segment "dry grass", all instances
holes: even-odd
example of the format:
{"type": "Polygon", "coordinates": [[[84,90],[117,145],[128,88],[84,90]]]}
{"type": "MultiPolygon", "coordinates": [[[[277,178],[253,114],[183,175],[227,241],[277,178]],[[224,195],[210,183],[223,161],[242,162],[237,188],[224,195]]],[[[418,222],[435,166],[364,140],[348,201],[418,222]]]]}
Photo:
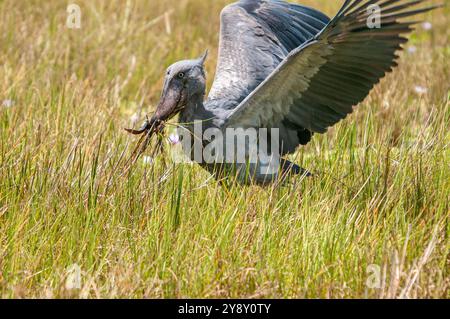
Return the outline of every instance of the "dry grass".
{"type": "MultiPolygon", "coordinates": [[[[197,166],[164,163],[161,156],[150,166],[140,161],[132,173],[122,177],[116,167],[122,156],[128,156],[134,139],[121,131],[135,112],[141,119],[157,101],[164,69],[174,61],[199,56],[207,47],[210,51],[208,83],[212,82],[216,60],[220,9],[230,0],[76,1],[82,9],[82,29],[70,30],[65,27],[67,1],[22,1],[0,0],[0,205],[0,297],[299,297],[415,297],[426,298],[449,297],[449,264],[450,132],[450,75],[449,7],[424,16],[434,27],[429,31],[419,25],[409,44],[418,48],[415,53],[403,53],[399,68],[379,85],[353,115],[322,136],[316,136],[311,144],[301,149],[295,157],[305,167],[319,173],[319,177],[304,181],[297,180],[287,187],[263,189],[236,185],[224,190],[197,166]],[[82,269],[81,289],[67,289],[68,268],[75,263],[82,269]],[[371,263],[378,266],[381,273],[381,287],[377,289],[366,287],[371,263]],[[414,86],[427,87],[427,94],[418,95],[414,86]]],[[[330,15],[339,7],[339,1],[303,0],[304,4],[323,9],[330,15]]]]}

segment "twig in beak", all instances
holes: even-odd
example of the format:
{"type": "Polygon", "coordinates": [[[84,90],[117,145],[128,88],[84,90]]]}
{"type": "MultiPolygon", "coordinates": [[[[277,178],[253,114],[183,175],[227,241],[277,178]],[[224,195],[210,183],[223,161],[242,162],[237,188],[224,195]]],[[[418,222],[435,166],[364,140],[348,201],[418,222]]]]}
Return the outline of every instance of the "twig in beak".
{"type": "MultiPolygon", "coordinates": [[[[131,134],[136,135],[142,135],[139,140],[131,155],[129,159],[126,163],[125,170],[123,174],[127,173],[130,169],[136,162],[139,158],[146,150],[149,144],[154,133],[160,133],[164,128],[164,123],[160,121],[151,121],[147,118],[143,125],[137,130],[129,129],[125,128],[125,130],[131,134]]],[[[157,152],[162,149],[162,138],[158,137],[158,142],[155,148],[152,153],[152,157],[156,156],[157,152]]]]}

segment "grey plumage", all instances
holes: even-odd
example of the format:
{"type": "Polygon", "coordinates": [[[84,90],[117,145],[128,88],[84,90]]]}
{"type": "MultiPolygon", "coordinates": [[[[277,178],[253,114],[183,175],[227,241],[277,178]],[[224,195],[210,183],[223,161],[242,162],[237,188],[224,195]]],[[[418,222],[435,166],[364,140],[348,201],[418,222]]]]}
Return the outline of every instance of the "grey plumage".
{"type": "MultiPolygon", "coordinates": [[[[262,83],[260,87],[249,94],[233,111],[228,117],[224,125],[271,126],[286,128],[288,137],[296,129],[322,133],[352,112],[354,106],[361,102],[380,79],[396,65],[396,53],[407,40],[400,35],[410,32],[413,23],[398,23],[398,18],[414,15],[431,9],[410,10],[410,6],[424,2],[395,0],[385,1],[357,1],[346,1],[339,12],[325,28],[293,50],[262,83]],[[378,4],[383,12],[380,29],[371,29],[366,26],[369,13],[367,9],[370,4],[378,4]]],[[[283,144],[283,153],[292,153],[301,142],[293,138],[287,138],[283,144]]]]}
{"type": "MultiPolygon", "coordinates": [[[[188,76],[181,82],[168,73],[161,104],[153,121],[163,121],[174,114],[174,110],[180,111],[180,122],[187,123],[202,121],[223,130],[230,127],[257,128],[280,128],[280,153],[284,155],[294,152],[298,146],[307,144],[315,133],[323,133],[353,111],[353,107],[362,102],[376,84],[396,66],[397,52],[407,40],[404,36],[412,30],[413,22],[402,22],[398,20],[431,10],[434,7],[415,8],[428,0],[346,0],[336,16],[331,20],[324,14],[314,9],[280,0],[242,0],[224,8],[221,13],[221,25],[218,63],[214,83],[206,101],[203,100],[205,83],[203,69],[203,61],[193,60],[179,62],[171,68],[188,76]],[[181,92],[172,112],[168,112],[168,102],[163,96],[169,92],[172,84],[174,88],[180,87],[183,82],[194,94],[181,92]],[[370,5],[378,5],[381,10],[381,28],[369,28],[367,22],[371,13],[368,9],[370,5]]],[[[305,172],[296,165],[288,165],[295,174],[305,172]]],[[[281,170],[289,170],[285,164],[281,164],[281,170]]],[[[184,124],[188,130],[192,130],[191,126],[184,124]]]]}

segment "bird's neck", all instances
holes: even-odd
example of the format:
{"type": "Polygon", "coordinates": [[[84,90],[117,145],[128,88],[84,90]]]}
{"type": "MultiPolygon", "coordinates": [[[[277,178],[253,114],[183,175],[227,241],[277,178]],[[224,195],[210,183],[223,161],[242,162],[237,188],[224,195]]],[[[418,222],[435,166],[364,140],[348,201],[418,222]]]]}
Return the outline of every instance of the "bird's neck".
{"type": "Polygon", "coordinates": [[[188,102],[185,108],[181,111],[180,116],[180,122],[182,123],[186,123],[191,122],[195,119],[196,115],[200,113],[204,109],[203,98],[201,95],[195,95],[188,99],[188,102]]]}

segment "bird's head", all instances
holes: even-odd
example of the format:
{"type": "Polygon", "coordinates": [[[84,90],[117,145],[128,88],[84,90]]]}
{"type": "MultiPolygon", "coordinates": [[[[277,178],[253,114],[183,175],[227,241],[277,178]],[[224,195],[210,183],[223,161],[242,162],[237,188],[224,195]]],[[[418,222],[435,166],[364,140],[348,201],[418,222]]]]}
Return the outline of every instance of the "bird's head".
{"type": "Polygon", "coordinates": [[[207,57],[208,51],[206,51],[200,58],[192,60],[185,60],[177,62],[172,65],[167,69],[165,77],[164,84],[160,100],[153,116],[145,122],[141,128],[137,130],[129,129],[125,129],[129,132],[136,135],[141,134],[147,131],[162,131],[164,126],[164,122],[170,119],[185,108],[191,100],[200,98],[203,99],[205,93],[206,85],[204,66],[205,61],[207,57]]]}
{"type": "Polygon", "coordinates": [[[197,98],[204,98],[206,83],[205,76],[204,65],[207,55],[207,51],[200,58],[192,60],[185,60],[177,62],[170,66],[167,70],[161,97],[154,116],[154,120],[159,121],[167,121],[185,108],[190,100],[197,98]]]}

